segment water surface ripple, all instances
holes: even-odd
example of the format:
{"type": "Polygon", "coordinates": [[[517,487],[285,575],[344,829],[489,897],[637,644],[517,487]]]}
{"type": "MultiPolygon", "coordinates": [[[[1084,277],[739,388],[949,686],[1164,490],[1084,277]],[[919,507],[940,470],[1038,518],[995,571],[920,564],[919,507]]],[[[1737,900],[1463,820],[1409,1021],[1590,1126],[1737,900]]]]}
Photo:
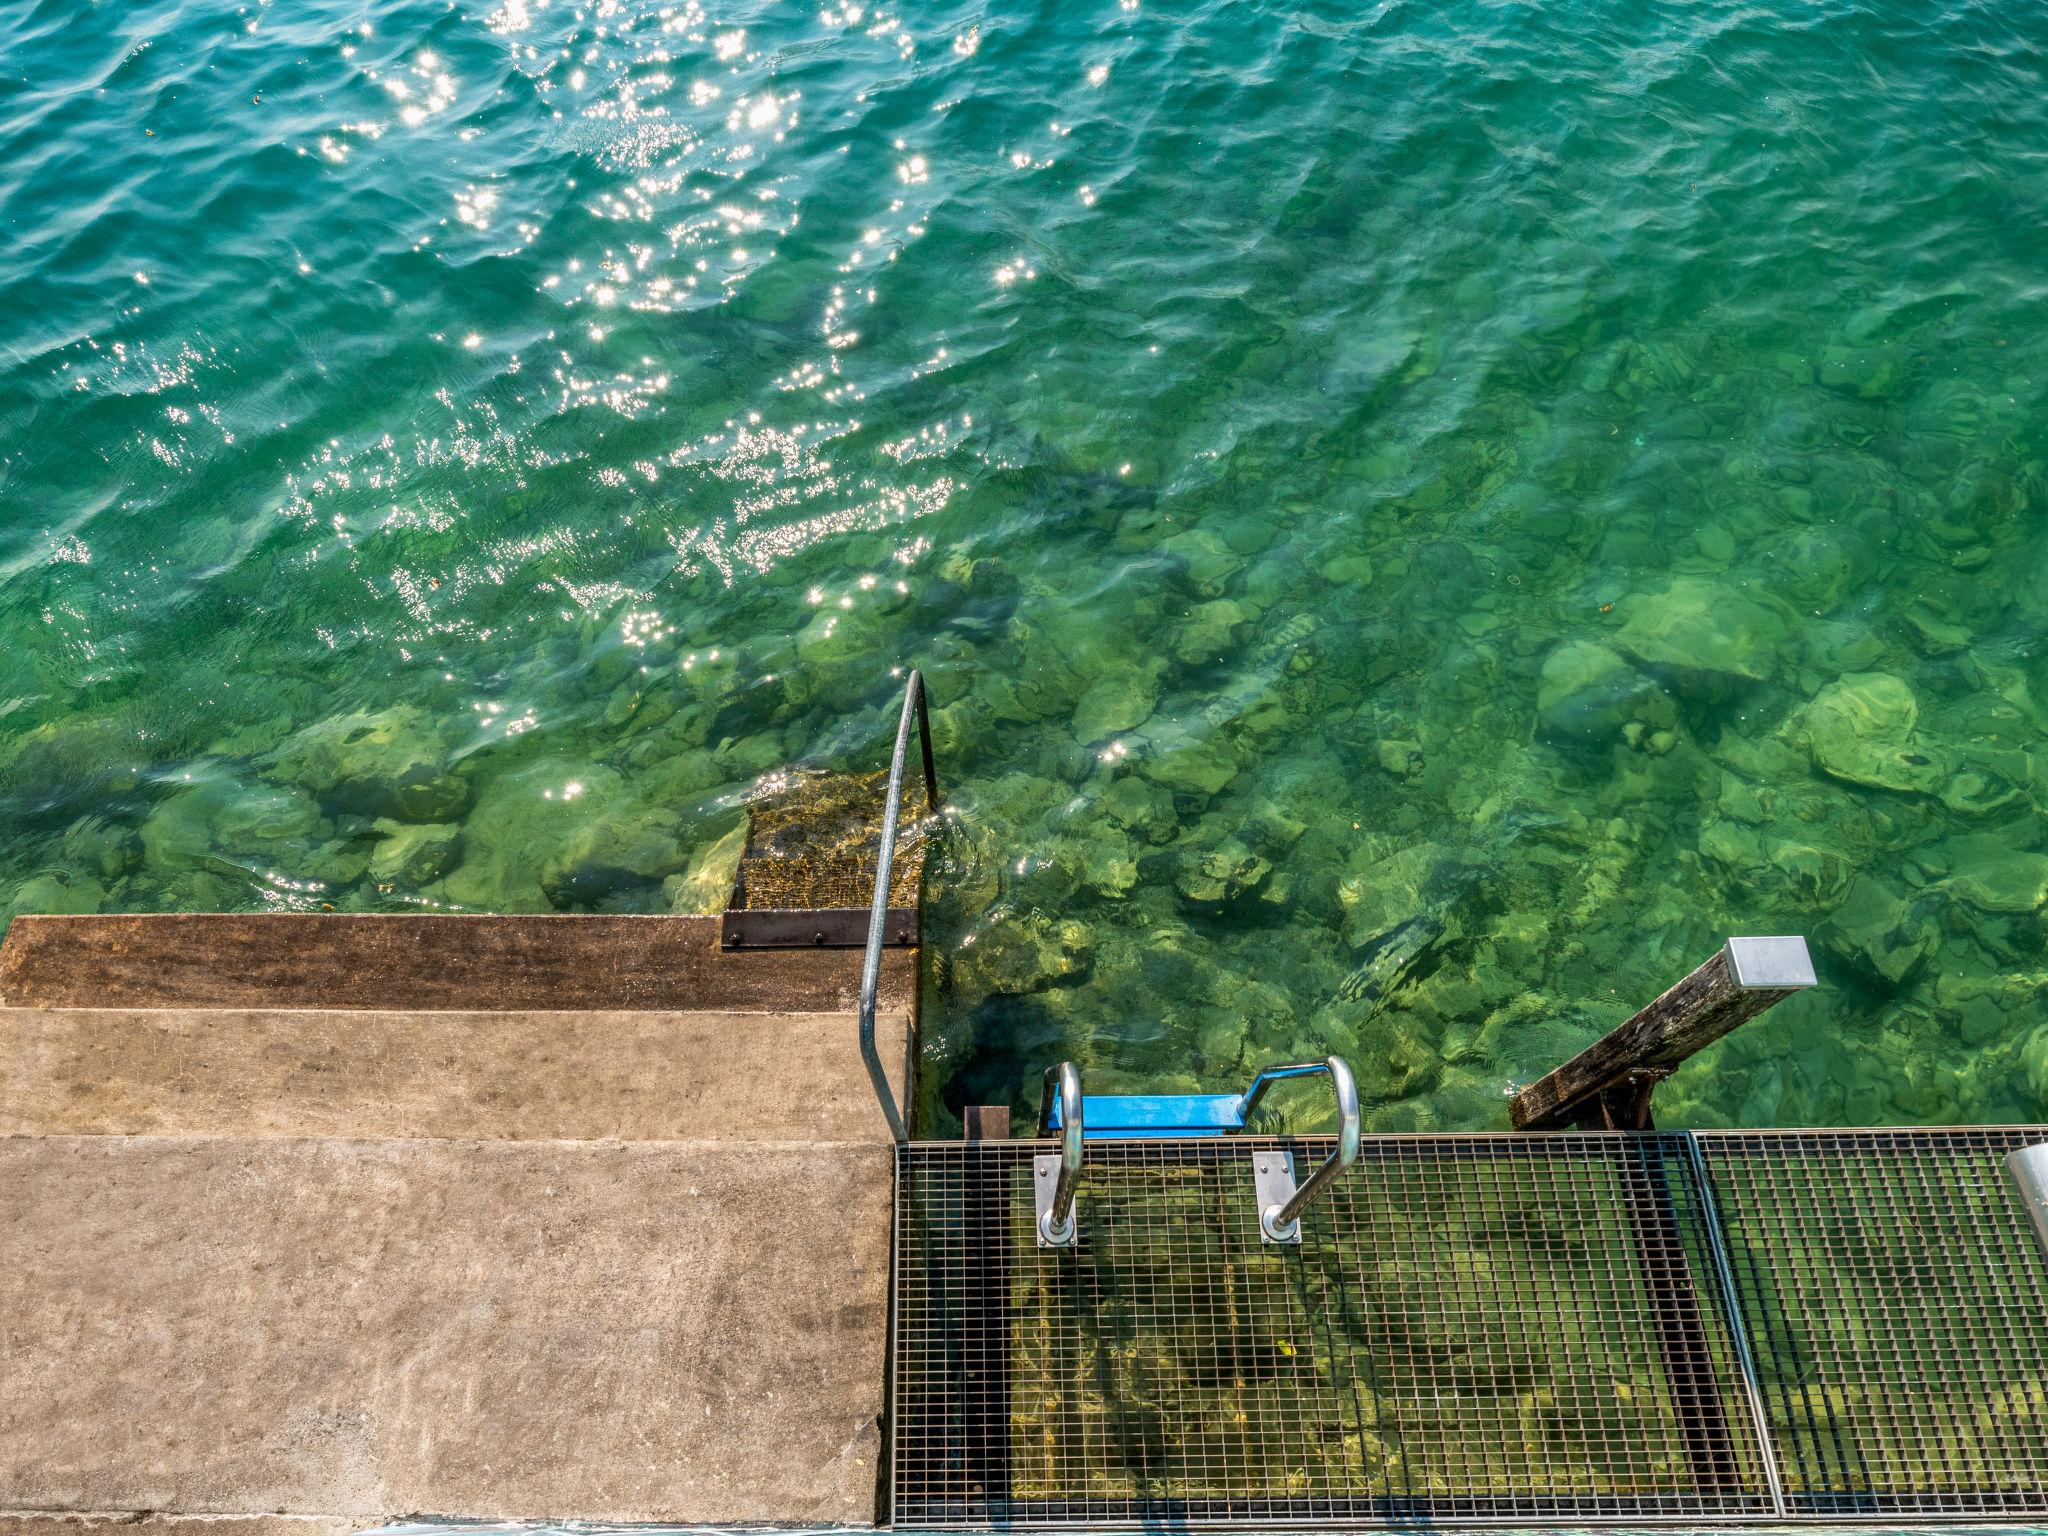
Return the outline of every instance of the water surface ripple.
{"type": "Polygon", "coordinates": [[[685,910],[715,905],[740,808],[759,774],[793,760],[875,763],[906,663],[926,668],[955,819],[934,882],[924,1123],[944,1133],[962,1102],[1025,1100],[1039,1068],[1071,1055],[1097,1088],[1231,1086],[1257,1061],[1344,1052],[1380,1129],[1498,1126],[1504,1097],[1741,931],[1810,934],[1825,985],[1738,1035],[1659,1096],[1666,1121],[1691,1124],[2007,1120],[2046,1110],[2048,577],[2042,217],[2048,196],[2048,73],[2036,11],[1953,0],[1627,6],[1115,0],[1052,7],[735,0],[295,0],[290,4],[25,0],[0,11],[0,851],[8,909],[685,910]]]}

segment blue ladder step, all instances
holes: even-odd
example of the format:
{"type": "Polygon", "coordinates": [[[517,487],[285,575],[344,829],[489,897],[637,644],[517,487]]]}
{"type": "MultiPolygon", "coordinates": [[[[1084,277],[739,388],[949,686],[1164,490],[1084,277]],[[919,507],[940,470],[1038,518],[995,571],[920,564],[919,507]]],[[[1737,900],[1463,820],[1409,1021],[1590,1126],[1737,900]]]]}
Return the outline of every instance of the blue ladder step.
{"type": "MultiPolygon", "coordinates": [[[[1083,1140],[1224,1135],[1243,1130],[1243,1097],[1235,1094],[1203,1095],[1087,1095],[1083,1096],[1083,1140]]],[[[1056,1096],[1050,1111],[1050,1128],[1057,1131],[1063,1123],[1063,1105],[1056,1096]]]]}

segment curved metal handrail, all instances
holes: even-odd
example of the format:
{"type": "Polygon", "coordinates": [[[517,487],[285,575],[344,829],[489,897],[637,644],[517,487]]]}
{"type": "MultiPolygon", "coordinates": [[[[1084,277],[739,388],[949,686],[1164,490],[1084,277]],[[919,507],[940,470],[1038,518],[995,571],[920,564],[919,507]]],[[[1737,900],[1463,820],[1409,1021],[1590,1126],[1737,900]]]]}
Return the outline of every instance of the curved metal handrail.
{"type": "Polygon", "coordinates": [[[1354,1076],[1342,1058],[1333,1055],[1323,1061],[1277,1065],[1262,1069],[1242,1098],[1240,1120],[1246,1126],[1271,1082],[1326,1073],[1332,1080],[1339,1116],[1338,1147],[1307,1181],[1283,1204],[1276,1203],[1260,1211],[1261,1225],[1267,1237],[1277,1242],[1290,1241],[1296,1233],[1299,1215],[1345,1169],[1357,1162],[1360,1140],[1360,1118],[1358,1094],[1354,1076]]]}
{"type": "Polygon", "coordinates": [[[939,801],[926,694],[921,672],[913,669],[907,681],[889,773],[878,853],[877,874],[862,972],[859,1012],[860,1051],[895,1143],[907,1143],[909,1133],[875,1046],[875,1026],[879,978],[909,732],[914,717],[919,729],[928,815],[938,809],[939,801]]]}
{"type": "Polygon", "coordinates": [[[1073,1205],[1083,1154],[1084,1126],[1084,1101],[1078,1069],[1070,1062],[1064,1062],[1045,1071],[1038,1132],[1041,1139],[1052,1134],[1051,1118],[1054,1102],[1061,1104],[1061,1145],[1059,1175],[1052,1202],[1039,1220],[1039,1234],[1049,1246],[1062,1247],[1071,1243],[1075,1234],[1073,1205]]]}

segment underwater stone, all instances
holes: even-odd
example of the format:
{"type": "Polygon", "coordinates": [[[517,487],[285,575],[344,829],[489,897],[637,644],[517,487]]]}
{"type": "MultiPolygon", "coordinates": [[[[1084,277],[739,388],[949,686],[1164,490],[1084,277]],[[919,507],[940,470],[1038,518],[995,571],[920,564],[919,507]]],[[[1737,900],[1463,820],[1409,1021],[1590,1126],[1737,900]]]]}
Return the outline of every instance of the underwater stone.
{"type": "Polygon", "coordinates": [[[1189,581],[1198,591],[1207,596],[1219,596],[1229,578],[1244,566],[1245,560],[1214,534],[1204,529],[1191,529],[1164,540],[1158,546],[1161,552],[1182,562],[1189,581]]]}
{"type": "Polygon", "coordinates": [[[1434,843],[1421,842],[1354,869],[1339,881],[1337,895],[1343,915],[1345,937],[1354,950],[1366,948],[1403,924],[1433,911],[1427,896],[1446,861],[1444,850],[1434,843]]]}
{"type": "Polygon", "coordinates": [[[1964,901],[1984,911],[2000,913],[2032,913],[2048,901],[2048,855],[2017,850],[1991,835],[1950,839],[1943,847],[1950,869],[1946,887],[1964,901]]]}
{"type": "Polygon", "coordinates": [[[1258,890],[1273,869],[1269,861],[1253,852],[1233,836],[1208,849],[1182,858],[1176,870],[1175,886],[1186,903],[1201,908],[1221,906],[1258,890]]]}
{"type": "Polygon", "coordinates": [[[104,880],[113,880],[136,869],[142,862],[144,853],[141,841],[134,829],[89,817],[72,824],[63,835],[61,846],[64,868],[82,869],[104,880]]]}
{"type": "Polygon", "coordinates": [[[269,770],[275,777],[294,783],[343,811],[415,822],[442,822],[458,818],[472,803],[469,784],[449,768],[448,755],[437,731],[419,708],[403,705],[376,712],[361,711],[316,722],[304,729],[278,751],[269,770]]]}
{"type": "Polygon", "coordinates": [[[1933,754],[1911,744],[1919,708],[1910,687],[1898,677],[1883,673],[1846,675],[1817,694],[1801,713],[1800,723],[1807,736],[1814,763],[1826,773],[1848,782],[1900,791],[1931,792],[1946,775],[1946,765],[1933,754]]]}
{"type": "Polygon", "coordinates": [[[738,867],[744,852],[749,829],[747,819],[741,818],[728,832],[698,848],[686,870],[665,880],[662,886],[671,912],[689,915],[708,915],[723,912],[729,904],[738,867]]]}
{"type": "Polygon", "coordinates": [[[584,820],[567,838],[561,852],[543,865],[539,884],[551,903],[561,909],[600,906],[612,898],[641,887],[657,886],[686,867],[689,859],[680,843],[676,816],[663,810],[643,809],[636,812],[619,810],[584,820]]]}
{"type": "Polygon", "coordinates": [[[1219,660],[1235,646],[1236,640],[1251,617],[1239,603],[1226,599],[1219,599],[1196,606],[1174,633],[1173,654],[1182,663],[1196,665],[1219,660]]]}
{"type": "Polygon", "coordinates": [[[1419,744],[1413,741],[1397,740],[1383,740],[1378,747],[1379,764],[1384,771],[1398,778],[1407,778],[1423,770],[1425,763],[1419,744]]]}
{"type": "Polygon", "coordinates": [[[23,882],[14,890],[5,910],[9,914],[52,914],[73,915],[98,913],[106,899],[106,892],[100,882],[87,875],[45,872],[23,882]]]}
{"type": "Polygon", "coordinates": [[[1114,669],[1094,684],[1080,699],[1073,718],[1074,733],[1080,742],[1092,744],[1114,734],[1141,726],[1152,714],[1158,697],[1158,673],[1155,668],[1126,666],[1114,669]]]}
{"type": "Polygon", "coordinates": [[[415,824],[382,819],[373,824],[379,839],[368,856],[368,873],[378,883],[417,888],[428,884],[452,870],[461,858],[461,829],[454,824],[415,824]]]}
{"type": "Polygon", "coordinates": [[[1270,801],[1260,801],[1242,823],[1242,835],[1250,845],[1268,856],[1277,857],[1298,842],[1307,830],[1306,823],[1290,814],[1279,805],[1270,801]]]}
{"type": "Polygon", "coordinates": [[[1626,725],[1637,724],[1640,732],[1667,727],[1675,722],[1675,709],[1666,693],[1616,653],[1592,642],[1575,641],[1556,646],[1545,659],[1538,681],[1537,720],[1539,734],[1553,740],[1610,741],[1620,735],[1626,725]]]}
{"type": "Polygon", "coordinates": [[[1916,971],[1940,941],[1931,925],[1914,917],[1910,901],[1873,876],[1863,875],[1856,877],[1845,899],[1816,933],[1824,948],[1879,981],[1896,987],[1916,971]]]}
{"type": "Polygon", "coordinates": [[[1101,813],[1114,825],[1144,836],[1152,843],[1162,843],[1170,840],[1178,830],[1172,796],[1169,791],[1135,775],[1127,775],[1117,779],[1103,794],[1100,801],[1101,813]]]}
{"type": "Polygon", "coordinates": [[[1087,970],[1095,943],[1089,925],[1077,920],[1058,920],[1036,913],[1008,917],[990,924],[959,950],[954,960],[955,970],[980,989],[993,994],[1023,995],[1078,978],[1087,970]]]}
{"type": "Polygon", "coordinates": [[[1680,577],[1659,594],[1634,596],[1624,601],[1625,618],[1616,645],[1643,665],[1673,669],[1680,686],[1690,689],[1729,681],[1754,682],[1766,679],[1784,642],[1785,623],[1763,606],[1724,587],[1699,578],[1680,577]]]}
{"type": "Polygon", "coordinates": [[[1363,554],[1343,554],[1327,560],[1317,567],[1317,574],[1325,581],[1339,585],[1368,585],[1373,581],[1374,567],[1371,558],[1363,554]]]}
{"type": "Polygon", "coordinates": [[[1226,744],[1214,738],[1197,738],[1143,758],[1139,765],[1139,772],[1154,782],[1179,793],[1213,795],[1227,787],[1239,774],[1239,765],[1226,744]]]}
{"type": "Polygon", "coordinates": [[[1818,381],[1823,387],[1862,399],[1878,400],[1891,398],[1900,388],[1904,371],[1894,350],[1881,346],[1852,346],[1830,345],[1821,348],[1816,372],[1818,381]]]}

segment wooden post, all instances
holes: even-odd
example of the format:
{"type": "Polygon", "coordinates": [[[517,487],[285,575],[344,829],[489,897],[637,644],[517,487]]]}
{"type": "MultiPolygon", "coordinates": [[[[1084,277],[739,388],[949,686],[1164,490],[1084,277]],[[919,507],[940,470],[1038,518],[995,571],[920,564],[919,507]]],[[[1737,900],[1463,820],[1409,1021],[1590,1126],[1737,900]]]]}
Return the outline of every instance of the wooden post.
{"type": "Polygon", "coordinates": [[[1010,1106],[969,1105],[964,1107],[962,1112],[964,1139],[970,1142],[1009,1140],[1010,1135],[1010,1106]]]}
{"type": "Polygon", "coordinates": [[[1650,1100],[1655,1084],[1671,1074],[1684,1060],[1792,993],[1815,985],[1816,978],[1804,938],[1795,936],[1732,938],[1708,961],[1603,1038],[1512,1098],[1510,1120],[1517,1130],[1542,1130],[1576,1126],[1583,1129],[1650,1129],[1650,1100]]]}

